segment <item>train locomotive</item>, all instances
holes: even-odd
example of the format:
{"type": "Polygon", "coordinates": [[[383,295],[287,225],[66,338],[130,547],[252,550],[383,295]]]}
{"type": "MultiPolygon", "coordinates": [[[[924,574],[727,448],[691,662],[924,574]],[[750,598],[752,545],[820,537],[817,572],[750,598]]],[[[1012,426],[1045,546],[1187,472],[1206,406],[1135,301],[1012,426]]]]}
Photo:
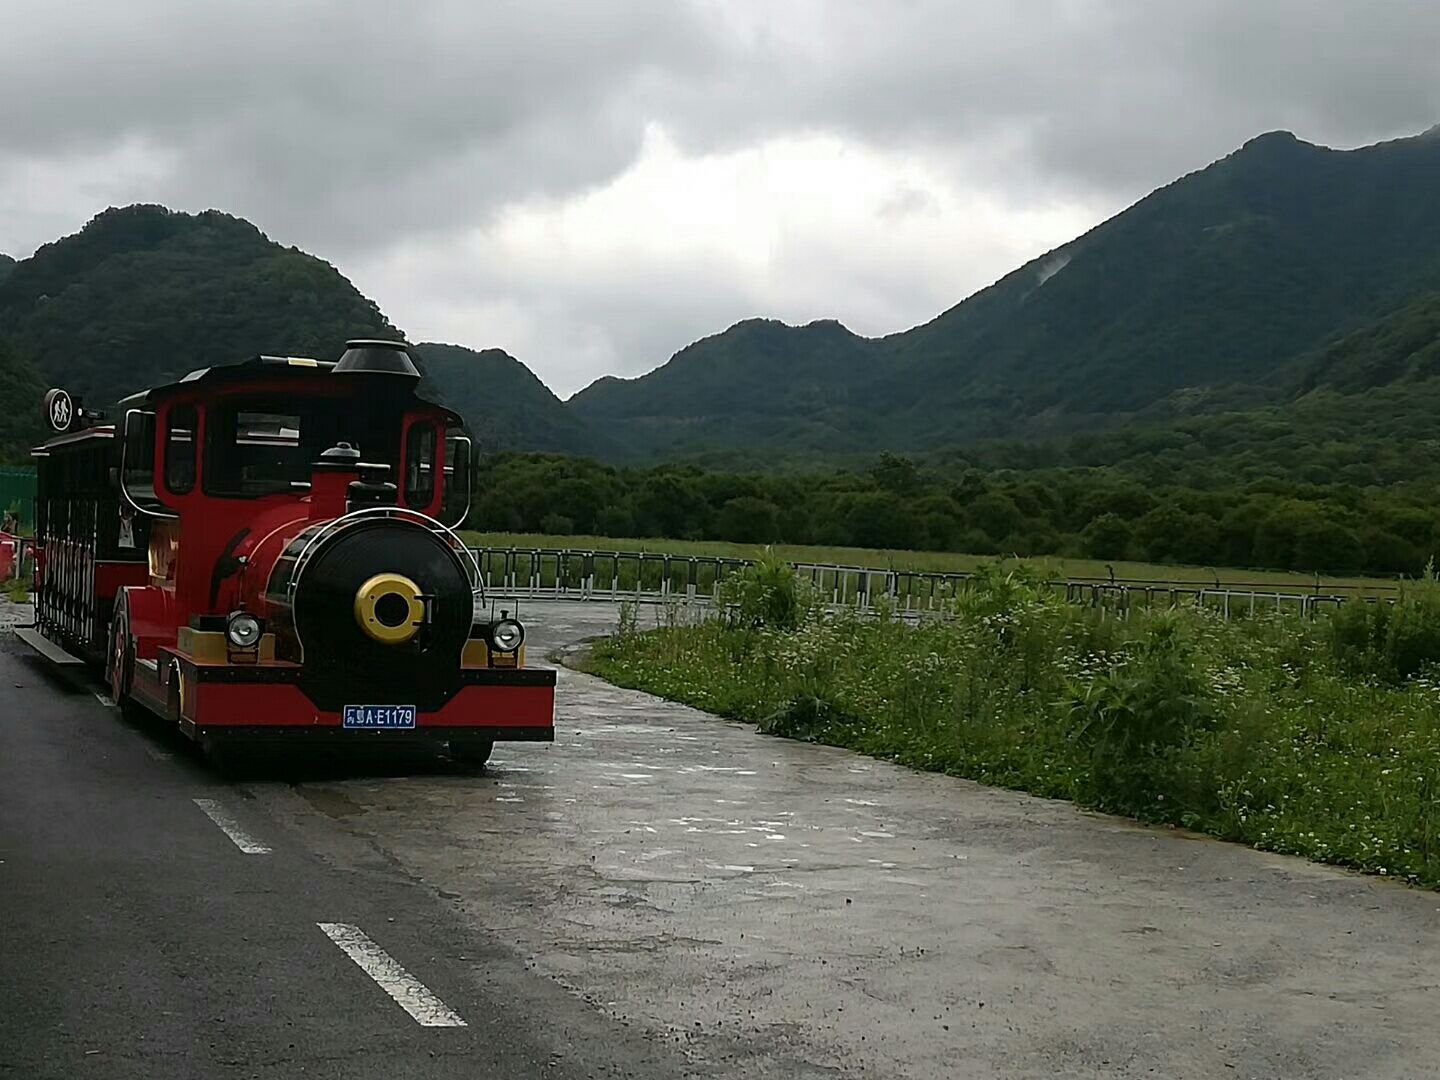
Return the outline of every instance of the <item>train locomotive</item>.
{"type": "Polygon", "coordinates": [[[49,391],[45,411],[57,434],[33,452],[37,462],[35,626],[19,635],[54,658],[86,661],[103,672],[110,694],[123,710],[157,713],[217,756],[238,743],[308,740],[365,744],[445,743],[456,760],[482,765],[497,740],[553,740],[554,670],[525,666],[525,629],[508,609],[487,608],[479,566],[454,530],[468,513],[475,465],[471,442],[458,415],[419,396],[420,374],[403,342],[355,339],[337,361],[268,356],[198,371],[121,400],[110,417],[84,410],[63,390],[49,391]]]}

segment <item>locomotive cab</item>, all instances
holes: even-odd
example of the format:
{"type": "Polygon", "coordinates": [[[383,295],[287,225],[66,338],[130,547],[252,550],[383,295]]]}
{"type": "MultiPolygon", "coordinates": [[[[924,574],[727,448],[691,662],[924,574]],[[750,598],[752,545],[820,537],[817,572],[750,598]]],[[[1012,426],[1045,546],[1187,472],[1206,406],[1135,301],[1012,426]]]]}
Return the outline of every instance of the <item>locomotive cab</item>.
{"type": "Polygon", "coordinates": [[[168,716],[189,736],[206,743],[305,736],[444,740],[458,757],[483,762],[496,739],[553,739],[553,670],[525,666],[523,628],[507,614],[486,618],[480,569],[453,529],[463,522],[471,498],[471,445],[458,415],[417,395],[419,374],[402,343],[353,340],[338,363],[273,356],[201,371],[120,401],[101,454],[112,462],[93,516],[104,524],[109,560],[75,555],[60,527],[69,520],[63,435],[40,449],[41,571],[38,576],[37,627],[45,636],[102,663],[115,701],[168,716]],[[73,618],[77,589],[94,597],[85,618],[73,618]]]}

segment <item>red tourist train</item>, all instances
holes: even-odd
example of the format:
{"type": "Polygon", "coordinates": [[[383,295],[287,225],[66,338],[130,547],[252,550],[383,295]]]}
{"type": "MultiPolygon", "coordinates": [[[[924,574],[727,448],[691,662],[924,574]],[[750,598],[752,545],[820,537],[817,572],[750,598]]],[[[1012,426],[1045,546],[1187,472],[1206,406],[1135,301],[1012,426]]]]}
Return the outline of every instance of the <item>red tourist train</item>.
{"type": "Polygon", "coordinates": [[[125,710],[145,709],[175,723],[184,734],[216,752],[232,741],[295,737],[446,742],[454,758],[483,764],[496,740],[553,740],[554,670],[525,666],[524,628],[505,612],[485,617],[480,569],[454,530],[468,511],[472,482],[471,445],[458,415],[417,395],[420,375],[402,342],[356,340],[337,362],[270,356],[196,372],[121,400],[111,420],[80,409],[62,389],[48,393],[45,410],[58,434],[37,449],[36,626],[20,635],[54,659],[83,660],[103,669],[112,696],[125,710]]]}

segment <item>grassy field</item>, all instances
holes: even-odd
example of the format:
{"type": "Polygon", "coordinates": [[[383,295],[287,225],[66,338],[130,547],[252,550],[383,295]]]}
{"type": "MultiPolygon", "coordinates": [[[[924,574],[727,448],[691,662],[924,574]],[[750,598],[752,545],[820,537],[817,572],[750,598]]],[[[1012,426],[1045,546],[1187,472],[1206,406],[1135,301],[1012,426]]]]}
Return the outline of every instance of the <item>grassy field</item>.
{"type": "Polygon", "coordinates": [[[1269,850],[1303,856],[1440,887],[1440,585],[1419,584],[1394,605],[1351,604],[1313,620],[1269,613],[1228,622],[1206,609],[1138,610],[1123,621],[1060,599],[1053,591],[1011,575],[986,574],[957,597],[956,619],[912,624],[889,618],[820,617],[805,589],[784,567],[764,566],[731,581],[733,607],[698,624],[668,623],[642,632],[634,613],[623,612],[616,636],[596,643],[587,666],[603,678],[756,725],[770,734],[839,746],[907,765],[1060,798],[1150,821],[1176,824],[1269,850]]]}
{"type": "MultiPolygon", "coordinates": [[[[1005,561],[1033,567],[1051,579],[1109,579],[1112,570],[1118,580],[1217,584],[1305,591],[1326,590],[1372,592],[1392,591],[1397,582],[1386,579],[1327,577],[1275,571],[1167,565],[1133,562],[1047,557],[1005,561]]],[[[755,559],[763,553],[763,546],[724,542],[504,533],[463,532],[462,536],[474,546],[642,552],[755,559]]],[[[863,548],[775,545],[776,555],[787,561],[946,572],[970,572],[980,565],[995,562],[995,557],[945,552],[893,551],[863,548]]]]}

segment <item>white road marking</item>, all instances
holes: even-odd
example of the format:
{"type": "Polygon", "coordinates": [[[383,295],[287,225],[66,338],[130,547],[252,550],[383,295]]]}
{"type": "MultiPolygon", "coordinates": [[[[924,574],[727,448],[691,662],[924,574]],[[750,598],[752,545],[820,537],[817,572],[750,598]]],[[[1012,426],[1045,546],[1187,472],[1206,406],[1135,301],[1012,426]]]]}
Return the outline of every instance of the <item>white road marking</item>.
{"type": "Polygon", "coordinates": [[[448,1006],[356,926],[342,923],[316,923],[319,928],[420,1025],[428,1027],[465,1027],[468,1023],[448,1006]]]}
{"type": "Polygon", "coordinates": [[[229,812],[219,802],[209,799],[196,798],[192,801],[213,821],[242,852],[248,855],[266,855],[271,853],[271,848],[252,837],[229,812]]]}

